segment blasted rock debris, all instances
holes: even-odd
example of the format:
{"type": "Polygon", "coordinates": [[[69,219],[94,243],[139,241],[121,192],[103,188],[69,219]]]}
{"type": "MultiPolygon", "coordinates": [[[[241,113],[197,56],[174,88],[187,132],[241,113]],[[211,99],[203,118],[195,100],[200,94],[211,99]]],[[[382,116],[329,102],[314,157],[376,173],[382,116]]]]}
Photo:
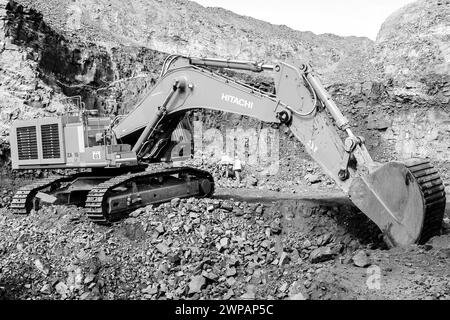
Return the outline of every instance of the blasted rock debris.
{"type": "MultiPolygon", "coordinates": [[[[358,215],[349,214],[348,208],[333,208],[296,202],[252,203],[230,200],[188,198],[174,200],[170,202],[137,210],[127,218],[109,227],[95,225],[86,218],[83,208],[51,206],[25,216],[15,216],[2,208],[0,219],[0,285],[3,299],[255,299],[330,299],[356,297],[369,294],[361,285],[361,276],[356,265],[368,266],[361,254],[370,249],[373,263],[383,266],[392,262],[398,253],[391,255],[377,239],[376,231],[371,238],[361,237],[370,225],[358,215]],[[346,287],[342,279],[353,267],[354,276],[346,287]],[[271,225],[276,219],[279,223],[275,233],[271,225]]],[[[436,248],[419,254],[427,254],[428,259],[435,257],[441,259],[445,250],[436,248]]],[[[438,294],[445,296],[443,289],[438,294]]],[[[405,262],[400,258],[398,264],[405,262]]]]}
{"type": "MultiPolygon", "coordinates": [[[[280,271],[303,264],[309,249],[303,249],[305,242],[313,242],[313,234],[297,233],[297,239],[287,239],[282,235],[290,229],[280,223],[275,231],[270,227],[274,219],[282,220],[276,206],[227,200],[175,199],[159,206],[150,206],[133,212],[130,217],[109,228],[93,225],[85,216],[82,208],[46,207],[25,217],[9,215],[5,210],[2,215],[0,242],[2,246],[1,274],[0,282],[6,289],[7,298],[57,299],[133,299],[224,298],[265,298],[272,289],[277,297],[288,298],[289,279],[283,279],[282,289],[278,283],[280,271]]],[[[299,298],[308,292],[296,292],[290,295],[299,298]]]]}

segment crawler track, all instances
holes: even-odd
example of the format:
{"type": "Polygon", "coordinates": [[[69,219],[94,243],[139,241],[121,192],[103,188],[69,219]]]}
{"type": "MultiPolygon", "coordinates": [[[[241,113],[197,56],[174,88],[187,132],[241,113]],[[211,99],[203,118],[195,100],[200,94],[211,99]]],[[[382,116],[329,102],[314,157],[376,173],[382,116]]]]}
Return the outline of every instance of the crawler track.
{"type": "Polygon", "coordinates": [[[419,184],[424,199],[425,215],[421,235],[418,243],[424,243],[434,236],[439,235],[442,225],[442,221],[445,213],[446,199],[444,185],[437,171],[427,160],[421,159],[412,159],[405,162],[405,164],[419,184]]]}
{"type": "MultiPolygon", "coordinates": [[[[214,181],[211,175],[206,171],[196,169],[188,167],[180,167],[178,168],[172,168],[160,170],[147,171],[123,175],[115,177],[104,182],[93,188],[88,194],[85,207],[89,218],[95,222],[101,224],[107,224],[116,219],[116,217],[110,217],[107,211],[107,206],[108,192],[128,182],[132,182],[144,178],[153,178],[165,175],[168,175],[180,173],[189,173],[196,176],[197,178],[208,179],[211,183],[211,191],[202,196],[211,196],[214,192],[214,181]]],[[[141,207],[153,203],[162,202],[160,201],[156,201],[154,202],[150,202],[142,203],[141,207]]],[[[178,197],[196,196],[194,195],[182,194],[178,197]]],[[[139,192],[131,194],[129,196],[139,196],[139,192]]],[[[132,208],[130,211],[134,210],[136,208],[132,208]]]]}
{"type": "Polygon", "coordinates": [[[14,195],[10,205],[10,208],[14,214],[28,214],[33,208],[33,200],[38,192],[45,189],[59,184],[65,182],[70,181],[78,177],[87,174],[85,173],[79,173],[74,175],[62,176],[54,176],[46,178],[25,186],[19,189],[14,195]]]}

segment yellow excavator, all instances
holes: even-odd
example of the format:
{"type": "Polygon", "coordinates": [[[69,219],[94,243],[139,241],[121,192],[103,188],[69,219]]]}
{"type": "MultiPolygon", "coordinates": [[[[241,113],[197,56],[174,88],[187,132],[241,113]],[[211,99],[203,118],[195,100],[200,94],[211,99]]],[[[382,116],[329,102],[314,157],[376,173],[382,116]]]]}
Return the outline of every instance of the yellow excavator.
{"type": "Polygon", "coordinates": [[[19,189],[13,198],[10,208],[16,213],[27,214],[44,202],[85,206],[88,217],[96,222],[106,224],[121,218],[129,212],[152,203],[159,203],[173,199],[193,196],[210,197],[214,191],[214,180],[209,172],[190,167],[170,167],[149,169],[149,164],[159,162],[169,147],[172,133],[188,111],[196,109],[212,109],[252,117],[264,122],[287,126],[302,143],[311,156],[348,196],[352,202],[380,228],[388,245],[399,246],[424,242],[440,232],[446,204],[444,185],[437,172],[426,159],[416,159],[382,164],[373,161],[366,148],[364,138],[354,135],[347,120],[307,64],[295,65],[280,62],[272,65],[251,61],[188,57],[173,55],[166,57],[159,80],[149,93],[128,115],[114,119],[107,117],[94,117],[86,108],[63,116],[14,122],[10,133],[12,169],[71,169],[80,168],[89,169],[71,175],[46,178],[19,189]],[[275,93],[268,93],[217,72],[218,68],[272,73],[275,85],[275,93]],[[338,130],[342,130],[343,138],[338,135],[338,130]]]}

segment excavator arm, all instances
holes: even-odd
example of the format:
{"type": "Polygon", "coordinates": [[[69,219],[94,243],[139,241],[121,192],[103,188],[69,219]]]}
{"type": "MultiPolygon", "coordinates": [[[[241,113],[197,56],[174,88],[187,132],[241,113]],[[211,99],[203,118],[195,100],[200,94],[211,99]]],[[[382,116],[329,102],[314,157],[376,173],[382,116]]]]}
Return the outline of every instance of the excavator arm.
{"type": "Polygon", "coordinates": [[[90,168],[91,171],[43,179],[18,189],[9,207],[16,213],[25,214],[39,208],[40,202],[84,205],[87,215],[97,223],[109,223],[134,210],[152,203],[159,203],[176,198],[197,196],[208,197],[214,193],[214,180],[209,172],[190,167],[153,169],[146,164],[159,161],[161,155],[167,148],[172,133],[188,111],[194,109],[209,109],[248,116],[269,123],[286,125],[303,144],[310,155],[335,182],[358,208],[379,226],[387,244],[393,246],[424,242],[440,232],[446,203],[444,187],[438,173],[427,160],[416,159],[382,164],[373,161],[365,146],[363,138],[354,135],[347,120],[307,64],[295,66],[284,63],[269,65],[258,62],[170,56],[165,61],[159,80],[148,95],[126,116],[118,121],[107,118],[92,118],[82,109],[79,114],[14,122],[11,131],[11,150],[13,169],[56,168],[90,168]],[[265,92],[213,71],[215,67],[256,72],[270,72],[275,82],[275,95],[265,92]]]}
{"type": "Polygon", "coordinates": [[[309,71],[306,65],[303,70],[284,63],[273,66],[265,65],[260,69],[256,63],[221,61],[217,59],[196,59],[179,57],[167,70],[155,86],[151,93],[126,117],[113,129],[117,140],[135,141],[126,139],[138,132],[142,132],[132,147],[139,157],[145,155],[141,152],[145,145],[155,146],[158,133],[170,134],[175,126],[167,120],[193,109],[208,109],[244,115],[269,123],[282,123],[288,126],[299,140],[305,145],[309,153],[322,167],[333,178],[347,191],[349,186],[348,179],[340,179],[348,176],[350,171],[357,172],[348,165],[349,161],[346,148],[331,122],[326,109],[332,115],[338,127],[345,129],[354,145],[353,152],[363,159],[364,163],[372,163],[370,156],[359,139],[354,136],[349,128],[348,121],[341,113],[318,81],[309,71]],[[254,71],[271,70],[274,75],[277,95],[272,95],[199,66],[223,66],[228,68],[254,71]]]}
{"type": "Polygon", "coordinates": [[[445,195],[442,182],[436,172],[427,161],[415,159],[404,162],[377,163],[373,161],[364,144],[364,138],[353,135],[348,122],[308,65],[294,66],[284,63],[267,65],[255,62],[170,56],[166,61],[160,79],[147,97],[137,105],[135,109],[113,128],[116,139],[131,144],[139,159],[147,158],[153,154],[161,139],[168,137],[186,112],[193,109],[211,109],[248,116],[265,122],[285,124],[303,144],[310,155],[349,197],[354,204],[381,228],[388,244],[393,246],[425,241],[439,229],[445,207],[445,195]],[[208,67],[219,67],[257,72],[271,71],[274,79],[276,95],[272,95],[212,71],[208,67]],[[344,140],[338,134],[338,130],[344,131],[344,140]]]}

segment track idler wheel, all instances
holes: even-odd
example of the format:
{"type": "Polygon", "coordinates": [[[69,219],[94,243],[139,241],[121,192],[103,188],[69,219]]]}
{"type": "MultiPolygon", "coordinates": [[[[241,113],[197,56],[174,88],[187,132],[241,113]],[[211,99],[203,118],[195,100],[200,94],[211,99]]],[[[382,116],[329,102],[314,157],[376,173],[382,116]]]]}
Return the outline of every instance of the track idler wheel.
{"type": "Polygon", "coordinates": [[[349,191],[349,196],[353,203],[373,221],[377,224],[383,233],[385,242],[390,246],[403,246],[415,243],[423,243],[433,236],[440,234],[446,201],[443,183],[436,171],[427,160],[417,159],[411,159],[404,163],[392,162],[382,165],[369,175],[356,178],[352,181],[349,191]]]}

